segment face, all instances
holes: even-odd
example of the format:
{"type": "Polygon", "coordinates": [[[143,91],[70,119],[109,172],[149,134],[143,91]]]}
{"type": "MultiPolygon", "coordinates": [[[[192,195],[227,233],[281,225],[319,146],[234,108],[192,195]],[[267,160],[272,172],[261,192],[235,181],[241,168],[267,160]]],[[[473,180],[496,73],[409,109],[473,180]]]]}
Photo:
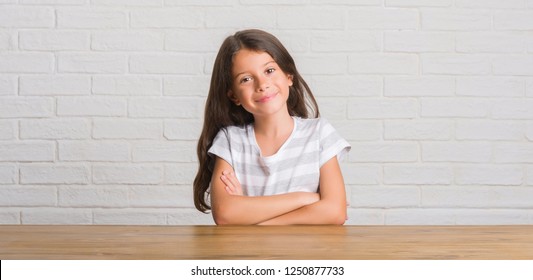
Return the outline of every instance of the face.
{"type": "Polygon", "coordinates": [[[292,86],[292,76],[284,73],[279,66],[269,54],[265,52],[259,52],[251,50],[243,49],[236,53],[233,59],[232,78],[233,76],[233,84],[232,88],[228,93],[229,98],[238,106],[243,106],[245,110],[257,117],[267,116],[278,113],[288,113],[287,107],[286,103],[289,95],[289,87],[292,86]]]}

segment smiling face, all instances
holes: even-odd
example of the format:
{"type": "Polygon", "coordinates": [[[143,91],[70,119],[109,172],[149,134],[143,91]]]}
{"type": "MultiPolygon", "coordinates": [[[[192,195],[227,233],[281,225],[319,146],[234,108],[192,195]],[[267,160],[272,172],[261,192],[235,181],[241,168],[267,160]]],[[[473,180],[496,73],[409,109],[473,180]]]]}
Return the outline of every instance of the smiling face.
{"type": "Polygon", "coordinates": [[[289,87],[292,86],[292,76],[285,73],[282,70],[272,57],[266,52],[255,51],[246,49],[242,49],[234,55],[232,71],[233,83],[232,89],[228,93],[229,98],[237,105],[242,105],[244,109],[254,115],[255,118],[262,117],[278,113],[288,113],[287,106],[287,101],[289,94],[289,87]]]}

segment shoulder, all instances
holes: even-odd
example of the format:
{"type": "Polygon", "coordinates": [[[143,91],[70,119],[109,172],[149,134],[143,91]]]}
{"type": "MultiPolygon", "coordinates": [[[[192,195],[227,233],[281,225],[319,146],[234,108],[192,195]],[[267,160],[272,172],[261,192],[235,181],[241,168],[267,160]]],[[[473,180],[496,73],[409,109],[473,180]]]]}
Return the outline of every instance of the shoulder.
{"type": "Polygon", "coordinates": [[[296,120],[298,123],[298,127],[302,130],[310,130],[314,131],[321,130],[324,128],[332,127],[328,120],[322,117],[305,119],[297,117],[296,120]]]}

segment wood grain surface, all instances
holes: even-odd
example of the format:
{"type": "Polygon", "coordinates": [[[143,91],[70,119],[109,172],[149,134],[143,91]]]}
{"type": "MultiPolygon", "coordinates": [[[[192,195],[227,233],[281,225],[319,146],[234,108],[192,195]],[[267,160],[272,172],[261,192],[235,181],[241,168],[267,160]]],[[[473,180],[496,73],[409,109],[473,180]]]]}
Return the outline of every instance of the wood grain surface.
{"type": "Polygon", "coordinates": [[[367,259],[533,259],[533,226],[321,226],[274,226],[270,227],[252,226],[56,226],[37,226],[15,225],[13,226],[0,226],[0,259],[199,259],[346,259],[350,260],[367,259]]]}

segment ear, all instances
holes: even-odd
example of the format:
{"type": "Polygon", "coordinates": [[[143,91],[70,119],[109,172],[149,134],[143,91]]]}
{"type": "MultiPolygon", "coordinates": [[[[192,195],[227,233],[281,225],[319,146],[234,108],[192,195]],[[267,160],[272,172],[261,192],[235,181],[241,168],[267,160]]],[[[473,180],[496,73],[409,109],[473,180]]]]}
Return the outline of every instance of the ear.
{"type": "Polygon", "coordinates": [[[232,90],[229,90],[227,94],[228,98],[237,106],[240,106],[241,104],[241,103],[233,92],[232,90]]]}
{"type": "Polygon", "coordinates": [[[290,73],[287,77],[289,81],[289,86],[292,86],[293,84],[293,75],[290,75],[290,73]]]}

